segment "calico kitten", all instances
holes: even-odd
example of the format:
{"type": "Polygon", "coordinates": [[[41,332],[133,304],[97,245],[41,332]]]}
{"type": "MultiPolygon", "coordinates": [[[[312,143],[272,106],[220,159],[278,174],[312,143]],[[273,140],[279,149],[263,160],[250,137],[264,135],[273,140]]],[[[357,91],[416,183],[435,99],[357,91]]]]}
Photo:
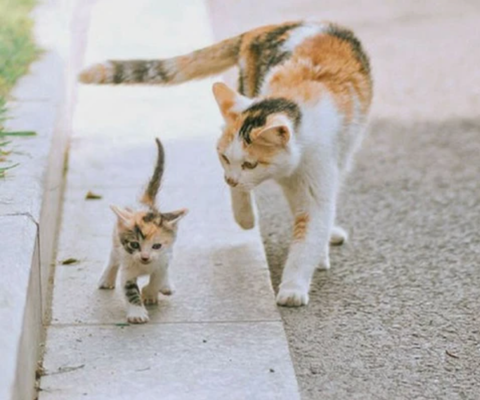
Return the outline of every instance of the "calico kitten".
{"type": "Polygon", "coordinates": [[[160,212],[155,205],[155,199],[159,189],[164,169],[164,150],[160,140],[156,139],[158,150],[157,163],[152,177],[140,201],[144,208],[135,211],[129,208],[111,207],[117,217],[117,222],[113,232],[113,243],[109,260],[100,280],[99,289],[114,289],[119,268],[121,273],[121,285],[123,289],[126,301],[127,320],[131,323],[145,323],[149,321],[148,313],[144,305],[158,304],[158,292],[168,295],[173,294],[173,287],[169,278],[168,268],[173,246],[176,237],[178,221],[188,213],[186,209],[165,213],[160,212]],[[142,275],[150,275],[149,282],[140,292],[137,282],[137,278],[142,275]]]}
{"type": "Polygon", "coordinates": [[[225,180],[230,185],[234,217],[242,228],[249,229],[255,225],[250,192],[266,179],[273,179],[281,185],[290,205],[294,218],[291,246],[277,297],[278,305],[300,306],[308,303],[311,278],[316,267],[329,268],[329,243],[340,244],[348,237],[344,230],[334,225],[337,199],[341,183],[362,140],[372,99],[373,89],[369,60],[359,41],[350,30],[331,23],[291,22],[282,24],[261,27],[183,56],[160,60],[109,61],[89,67],[81,73],[80,80],[86,83],[111,84],[143,83],[148,84],[175,84],[221,72],[236,64],[239,69],[238,93],[222,83],[213,84],[213,92],[225,122],[223,133],[218,142],[218,154],[225,173],[225,180]]]}

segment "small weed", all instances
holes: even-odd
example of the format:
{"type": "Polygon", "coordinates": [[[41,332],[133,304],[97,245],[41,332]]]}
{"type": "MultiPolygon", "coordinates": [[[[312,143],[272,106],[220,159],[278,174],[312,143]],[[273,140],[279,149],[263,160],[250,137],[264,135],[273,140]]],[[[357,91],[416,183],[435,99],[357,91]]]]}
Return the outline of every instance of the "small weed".
{"type": "MultiPolygon", "coordinates": [[[[35,133],[29,131],[13,132],[6,132],[4,128],[5,121],[8,119],[6,106],[8,94],[17,82],[19,78],[27,73],[29,66],[40,53],[34,42],[32,31],[33,23],[29,15],[37,0],[0,0],[0,141],[7,136],[21,137],[35,135],[35,133]]],[[[7,157],[11,152],[5,148],[11,143],[4,141],[0,143],[0,162],[5,162],[7,157]]],[[[0,167],[0,178],[4,177],[7,170],[13,169],[17,164],[4,167],[0,167]]]]}

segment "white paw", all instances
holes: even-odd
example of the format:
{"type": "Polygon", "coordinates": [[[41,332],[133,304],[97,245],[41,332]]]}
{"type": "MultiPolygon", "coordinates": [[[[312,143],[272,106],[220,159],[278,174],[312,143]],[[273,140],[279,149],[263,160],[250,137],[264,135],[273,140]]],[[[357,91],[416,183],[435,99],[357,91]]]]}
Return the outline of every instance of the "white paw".
{"type": "Polygon", "coordinates": [[[346,231],[342,228],[338,226],[334,226],[331,232],[330,239],[330,244],[336,246],[341,245],[345,242],[347,241],[348,235],[346,231]]]}
{"type": "Polygon", "coordinates": [[[277,304],[281,306],[293,307],[297,307],[307,305],[309,301],[308,288],[306,288],[301,285],[288,285],[287,288],[280,287],[279,293],[276,298],[277,304]]]}
{"type": "Polygon", "coordinates": [[[101,289],[107,290],[111,290],[115,288],[115,280],[111,281],[113,280],[106,279],[102,277],[99,282],[98,284],[98,288],[101,289]]]}
{"type": "Polygon", "coordinates": [[[255,225],[255,221],[254,214],[251,212],[246,212],[244,211],[235,215],[235,219],[239,226],[244,229],[246,230],[253,229],[255,225]]]}
{"type": "Polygon", "coordinates": [[[329,257],[327,256],[318,264],[317,269],[318,270],[329,270],[331,266],[330,263],[329,257]]]}
{"type": "Polygon", "coordinates": [[[145,286],[142,290],[142,298],[145,305],[154,305],[158,304],[158,294],[155,289],[155,291],[150,290],[149,286],[145,286]]]}
{"type": "Polygon", "coordinates": [[[175,289],[173,285],[171,284],[167,285],[165,285],[161,287],[159,291],[164,295],[170,296],[171,295],[175,292],[175,289]]]}
{"type": "Polygon", "coordinates": [[[136,306],[130,306],[127,313],[127,320],[129,323],[136,324],[140,324],[147,323],[149,320],[148,312],[144,307],[136,306]]]}

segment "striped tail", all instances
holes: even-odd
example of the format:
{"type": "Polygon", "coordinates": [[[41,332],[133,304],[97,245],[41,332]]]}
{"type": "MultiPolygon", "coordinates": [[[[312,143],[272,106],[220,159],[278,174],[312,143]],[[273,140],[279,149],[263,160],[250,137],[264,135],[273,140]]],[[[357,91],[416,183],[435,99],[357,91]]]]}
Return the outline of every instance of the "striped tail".
{"type": "Polygon", "coordinates": [[[157,145],[158,151],[157,162],[155,167],[154,172],[142,197],[140,202],[148,207],[155,208],[155,202],[157,194],[159,190],[164,170],[165,156],[164,149],[162,144],[158,138],[155,139],[157,145]]]}
{"type": "Polygon", "coordinates": [[[196,79],[200,79],[212,75],[220,73],[233,66],[237,63],[241,39],[240,35],[188,54],[172,58],[157,60],[110,60],[103,63],[93,65],[81,71],[79,78],[81,82],[89,84],[142,84],[153,85],[158,84],[162,85],[177,84],[196,79]]]}

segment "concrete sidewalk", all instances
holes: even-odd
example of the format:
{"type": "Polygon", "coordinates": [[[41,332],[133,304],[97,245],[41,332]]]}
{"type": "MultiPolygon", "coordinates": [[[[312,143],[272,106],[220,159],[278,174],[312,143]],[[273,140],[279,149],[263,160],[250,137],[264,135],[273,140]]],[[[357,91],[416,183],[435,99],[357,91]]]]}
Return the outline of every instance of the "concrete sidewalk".
{"type": "MultiPolygon", "coordinates": [[[[44,367],[46,375],[41,380],[40,400],[111,399],[298,399],[298,390],[282,323],[275,304],[267,263],[258,230],[243,231],[235,225],[231,214],[229,196],[215,152],[215,145],[221,121],[211,94],[211,80],[171,88],[147,87],[80,87],[73,129],[55,277],[51,323],[48,330],[44,367]],[[166,148],[166,177],[159,205],[163,211],[187,207],[191,213],[182,221],[172,270],[176,293],[171,297],[161,298],[158,309],[150,309],[151,322],[143,326],[125,326],[125,314],[119,288],[114,292],[96,290],[97,283],[108,254],[114,217],[107,205],[112,204],[132,205],[152,172],[156,155],[154,139],[158,135],[166,148]],[[88,190],[101,195],[101,200],[84,200],[88,190]],[[70,258],[78,259],[78,263],[62,266],[61,261],[70,258]]],[[[108,58],[166,57],[207,45],[212,39],[204,2],[199,0],[174,3],[167,1],[141,0],[134,3],[126,0],[99,1],[93,8],[85,63],[90,63],[108,58]]]]}

